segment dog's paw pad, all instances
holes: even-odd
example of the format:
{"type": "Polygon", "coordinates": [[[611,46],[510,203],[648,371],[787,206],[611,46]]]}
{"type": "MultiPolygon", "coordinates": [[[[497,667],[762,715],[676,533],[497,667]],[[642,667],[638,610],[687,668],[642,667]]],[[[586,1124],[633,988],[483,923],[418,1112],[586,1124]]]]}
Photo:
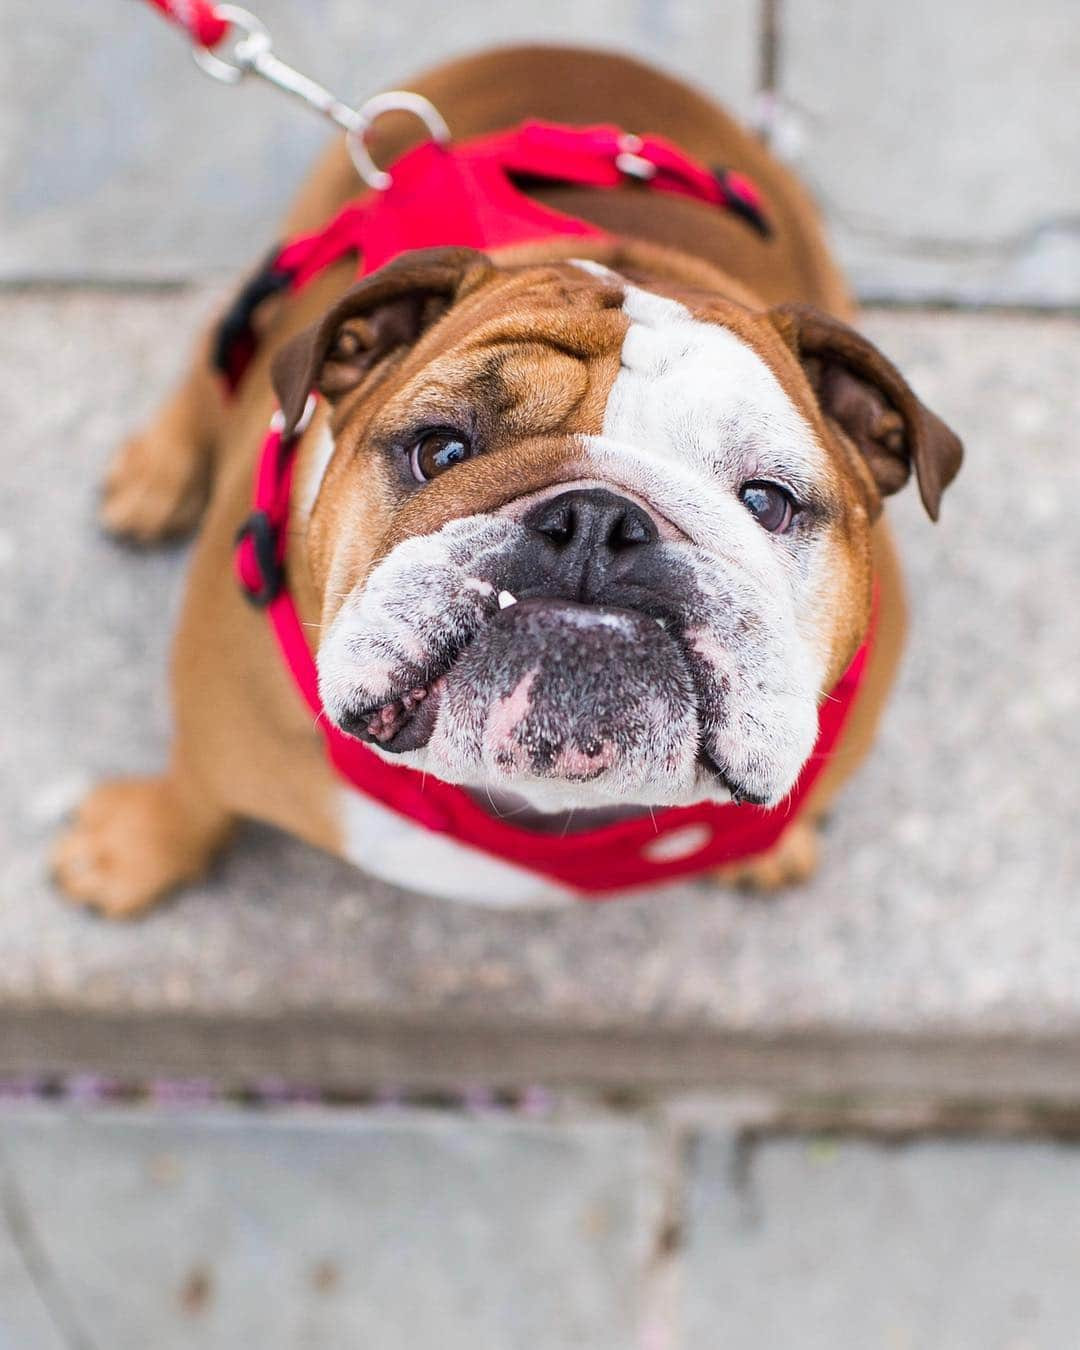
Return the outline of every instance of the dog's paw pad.
{"type": "Polygon", "coordinates": [[[207,850],[186,837],[177,827],[177,813],[167,786],[159,779],[113,781],[99,786],[82,802],[71,825],[57,842],[52,859],[53,877],[69,899],[114,919],[137,915],[174,887],[198,876],[205,870],[207,850]]]}
{"type": "Polygon", "coordinates": [[[202,455],[188,443],[174,444],[157,431],[134,435],[122,445],[111,464],[103,488],[99,517],[104,528],[114,535],[144,544],[189,533],[197,523],[205,506],[208,489],[208,478],[202,455]]]}

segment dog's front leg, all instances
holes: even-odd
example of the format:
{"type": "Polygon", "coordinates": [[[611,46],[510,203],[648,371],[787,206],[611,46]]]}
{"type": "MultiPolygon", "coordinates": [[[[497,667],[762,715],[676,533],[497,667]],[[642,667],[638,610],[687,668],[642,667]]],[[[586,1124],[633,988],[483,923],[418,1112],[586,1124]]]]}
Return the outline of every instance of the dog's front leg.
{"type": "Polygon", "coordinates": [[[713,873],[714,880],[723,886],[735,887],[753,892],[766,893],[807,882],[816,871],[819,859],[819,827],[815,819],[795,821],[787,827],[776,843],[765,852],[748,859],[718,868],[713,873]]]}
{"type": "Polygon", "coordinates": [[[134,917],[172,889],[202,877],[229,836],[234,819],[187,769],[177,763],[163,776],[105,781],[92,790],[82,803],[71,825],[57,842],[53,857],[54,878],[70,899],[113,918],[134,917]]]}
{"type": "Polygon", "coordinates": [[[189,533],[198,522],[207,503],[224,406],[224,396],[209,357],[214,330],[213,326],[200,338],[189,370],[148,424],[125,441],[115,455],[106,476],[100,510],[101,523],[112,533],[143,545],[189,533]]]}

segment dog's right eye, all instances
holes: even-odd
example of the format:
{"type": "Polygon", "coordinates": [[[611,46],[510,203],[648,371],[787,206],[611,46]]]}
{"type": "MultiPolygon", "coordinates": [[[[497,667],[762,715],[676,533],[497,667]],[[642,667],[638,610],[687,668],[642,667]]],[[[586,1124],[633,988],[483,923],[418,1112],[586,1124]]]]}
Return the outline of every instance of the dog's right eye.
{"type": "Polygon", "coordinates": [[[470,457],[473,452],[471,442],[460,433],[447,429],[437,429],[425,433],[413,444],[410,454],[410,466],[417,482],[425,482],[470,457]]]}
{"type": "Polygon", "coordinates": [[[755,480],[744,484],[740,492],[740,499],[762,527],[770,533],[783,534],[790,529],[796,513],[796,505],[790,493],[778,484],[755,480]]]}

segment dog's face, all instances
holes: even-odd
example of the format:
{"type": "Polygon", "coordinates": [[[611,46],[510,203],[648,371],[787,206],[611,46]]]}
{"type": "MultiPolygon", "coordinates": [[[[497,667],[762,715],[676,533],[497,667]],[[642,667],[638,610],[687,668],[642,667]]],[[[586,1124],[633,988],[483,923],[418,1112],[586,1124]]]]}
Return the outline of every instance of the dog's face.
{"type": "Polygon", "coordinates": [[[843,325],[808,310],[755,312],[706,292],[640,282],[586,261],[500,268],[468,249],[410,254],[362,282],[319,324],[280,353],[274,375],[288,424],[316,384],[334,407],[308,527],[308,557],[323,598],[317,661],[327,715],[375,750],[452,782],[521,795],[538,809],[739,799],[774,804],[789,793],[816,742],[818,705],[862,642],[871,609],[870,528],[883,493],[897,490],[914,464],[930,514],[959,463],[960,445],[871,346],[843,325]]]}

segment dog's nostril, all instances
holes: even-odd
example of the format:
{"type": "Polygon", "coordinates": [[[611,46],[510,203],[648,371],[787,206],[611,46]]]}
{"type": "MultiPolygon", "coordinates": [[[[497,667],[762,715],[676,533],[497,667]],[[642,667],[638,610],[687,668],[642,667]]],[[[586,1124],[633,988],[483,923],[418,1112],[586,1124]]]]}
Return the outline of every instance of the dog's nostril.
{"type": "Polygon", "coordinates": [[[629,504],[629,510],[623,513],[613,525],[608,541],[609,545],[616,549],[641,545],[652,542],[656,537],[656,531],[648,517],[636,506],[629,504]]]}
{"type": "Polygon", "coordinates": [[[535,526],[538,532],[557,544],[564,544],[571,541],[576,531],[576,515],[573,505],[563,499],[556,499],[553,510],[542,517],[535,526]]]}
{"type": "Polygon", "coordinates": [[[577,544],[614,553],[654,542],[658,536],[656,528],[648,514],[633,502],[605,489],[581,489],[568,492],[542,503],[526,515],[523,523],[560,548],[577,544]]]}

